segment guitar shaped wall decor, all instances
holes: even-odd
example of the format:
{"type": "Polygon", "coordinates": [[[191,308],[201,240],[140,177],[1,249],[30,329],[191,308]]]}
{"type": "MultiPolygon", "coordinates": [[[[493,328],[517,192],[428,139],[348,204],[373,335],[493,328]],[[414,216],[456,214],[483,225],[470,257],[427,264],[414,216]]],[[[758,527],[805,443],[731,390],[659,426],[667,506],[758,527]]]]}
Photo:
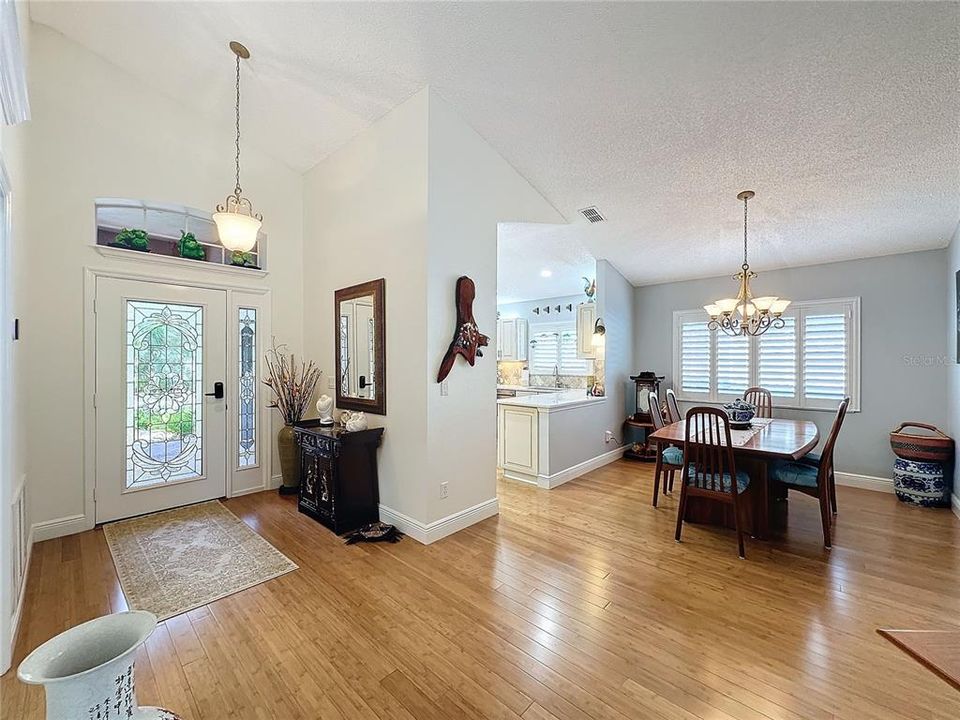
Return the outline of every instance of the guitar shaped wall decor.
{"type": "Polygon", "coordinates": [[[456,289],[456,300],[457,322],[454,336],[440,366],[437,382],[442,382],[449,374],[453,367],[457,355],[463,356],[472,367],[475,363],[475,358],[484,356],[480,348],[488,346],[489,337],[480,333],[473,315],[472,307],[475,296],[475,285],[472,279],[466,276],[462,276],[457,280],[456,289]]]}

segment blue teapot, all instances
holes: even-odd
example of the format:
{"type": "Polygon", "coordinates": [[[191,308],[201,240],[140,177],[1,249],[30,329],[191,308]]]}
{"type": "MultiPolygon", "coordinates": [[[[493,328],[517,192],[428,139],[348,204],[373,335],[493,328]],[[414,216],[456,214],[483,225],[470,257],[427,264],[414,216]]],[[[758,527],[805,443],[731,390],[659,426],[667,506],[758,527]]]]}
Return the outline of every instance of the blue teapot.
{"type": "Polygon", "coordinates": [[[741,424],[749,423],[754,417],[756,413],[756,407],[742,399],[738,399],[730,403],[724,405],[723,409],[732,423],[741,424]]]}

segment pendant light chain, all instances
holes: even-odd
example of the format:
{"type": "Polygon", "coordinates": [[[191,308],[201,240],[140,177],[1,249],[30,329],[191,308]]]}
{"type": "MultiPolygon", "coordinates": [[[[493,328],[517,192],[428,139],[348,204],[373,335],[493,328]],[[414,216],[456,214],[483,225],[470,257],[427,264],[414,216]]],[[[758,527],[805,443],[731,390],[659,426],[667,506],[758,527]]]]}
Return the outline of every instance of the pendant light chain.
{"type": "Polygon", "coordinates": [[[242,195],[242,189],[240,183],[240,63],[241,59],[238,54],[236,57],[236,82],[235,86],[236,96],[235,119],[236,125],[236,154],[235,158],[236,174],[236,182],[235,193],[238,198],[242,195]]]}

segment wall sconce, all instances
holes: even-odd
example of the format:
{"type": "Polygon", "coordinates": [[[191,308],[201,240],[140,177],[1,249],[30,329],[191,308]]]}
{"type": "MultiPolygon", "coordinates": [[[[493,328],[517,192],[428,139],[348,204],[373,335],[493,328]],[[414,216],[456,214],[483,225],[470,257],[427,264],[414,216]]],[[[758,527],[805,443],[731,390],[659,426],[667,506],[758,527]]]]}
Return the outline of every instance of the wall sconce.
{"type": "Polygon", "coordinates": [[[597,318],[592,338],[592,345],[596,347],[603,344],[606,329],[602,318],[597,318]]]}

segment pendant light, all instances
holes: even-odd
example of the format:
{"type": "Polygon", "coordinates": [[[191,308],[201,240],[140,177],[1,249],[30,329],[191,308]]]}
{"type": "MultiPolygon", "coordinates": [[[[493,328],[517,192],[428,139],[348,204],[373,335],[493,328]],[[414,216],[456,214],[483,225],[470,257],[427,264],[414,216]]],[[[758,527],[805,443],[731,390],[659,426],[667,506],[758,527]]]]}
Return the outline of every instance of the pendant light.
{"type": "Polygon", "coordinates": [[[758,275],[750,269],[747,256],[747,202],[756,195],[752,190],[745,190],[737,195],[737,199],[744,202],[744,243],[743,262],[740,272],[733,278],[739,282],[739,292],[735,298],[721,299],[703,307],[710,317],[708,324],[710,331],[719,329],[729,336],[745,335],[761,335],[771,327],[780,328],[784,327],[785,323],[781,316],[790,304],[790,300],[774,296],[753,297],[749,282],[758,275]]]}
{"type": "Polygon", "coordinates": [[[229,251],[249,252],[256,245],[258,233],[262,223],[262,215],[254,213],[250,199],[243,197],[240,182],[240,60],[250,58],[249,50],[237,41],[230,41],[229,47],[236,57],[236,141],[235,169],[236,184],[233,194],[228,196],[223,205],[218,205],[213,217],[221,244],[229,251]]]}

